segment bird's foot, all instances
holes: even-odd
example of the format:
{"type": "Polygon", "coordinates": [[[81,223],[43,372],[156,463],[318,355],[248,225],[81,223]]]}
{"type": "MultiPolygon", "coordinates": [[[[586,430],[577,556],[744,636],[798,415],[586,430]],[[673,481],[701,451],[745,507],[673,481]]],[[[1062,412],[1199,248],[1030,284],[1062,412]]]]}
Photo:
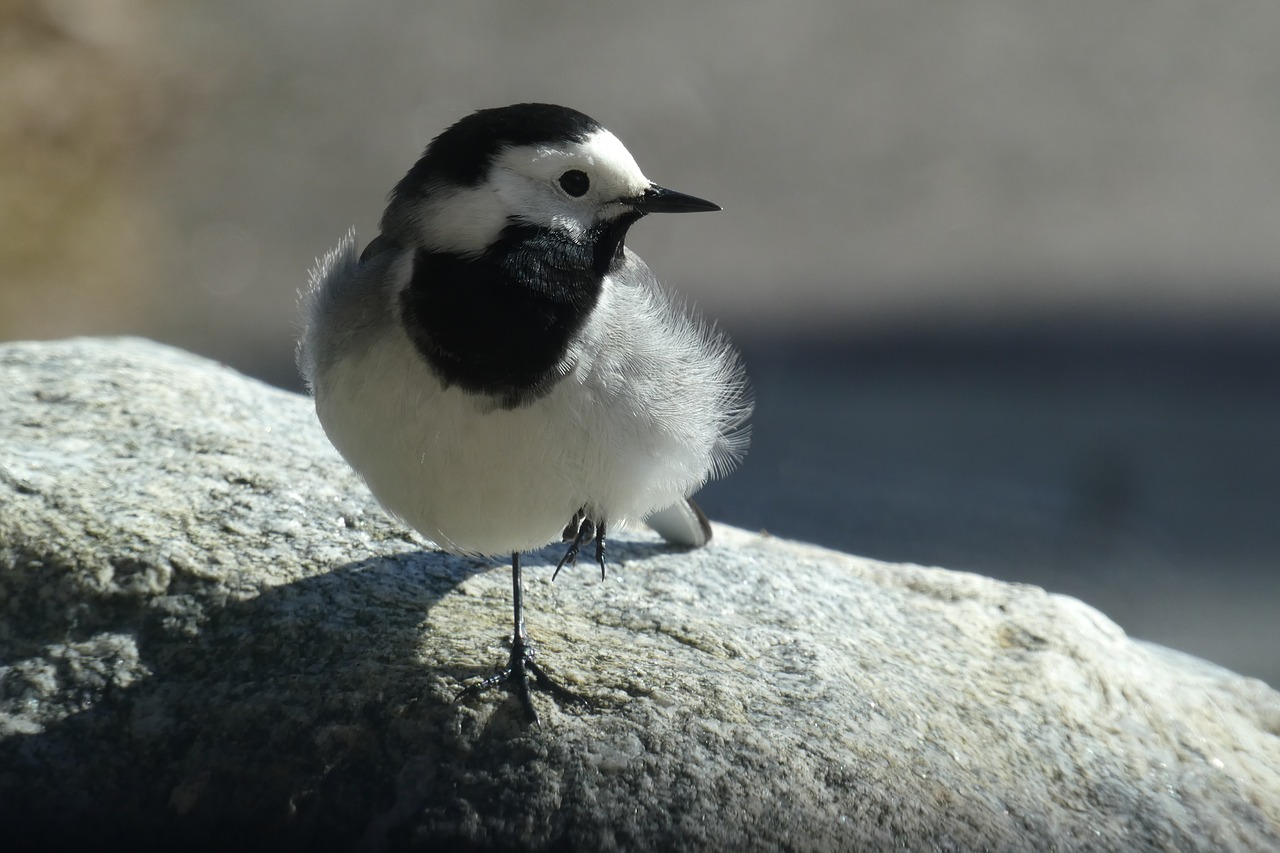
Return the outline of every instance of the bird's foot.
{"type": "Polygon", "coordinates": [[[586,517],[583,510],[579,510],[563,532],[563,540],[571,542],[568,549],[557,565],[552,577],[553,582],[563,567],[575,565],[582,545],[588,541],[593,541],[595,547],[594,560],[600,566],[602,582],[605,577],[606,524],[602,521],[598,523],[586,517]]]}
{"type": "Polygon", "coordinates": [[[517,636],[513,638],[508,665],[505,669],[461,690],[454,701],[459,701],[476,696],[488,690],[505,684],[517,696],[528,724],[538,725],[539,718],[532,702],[530,674],[538,688],[550,694],[557,701],[563,704],[585,704],[585,699],[554,681],[536,661],[536,655],[531,641],[524,637],[517,636]]]}

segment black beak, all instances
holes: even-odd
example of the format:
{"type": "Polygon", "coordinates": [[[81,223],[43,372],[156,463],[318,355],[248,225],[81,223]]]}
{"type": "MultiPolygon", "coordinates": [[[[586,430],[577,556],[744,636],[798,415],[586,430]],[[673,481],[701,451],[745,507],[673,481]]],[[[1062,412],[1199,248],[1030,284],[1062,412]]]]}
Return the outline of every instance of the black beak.
{"type": "Polygon", "coordinates": [[[718,211],[722,209],[718,204],[662,187],[654,183],[638,197],[628,201],[639,213],[718,211]]]}

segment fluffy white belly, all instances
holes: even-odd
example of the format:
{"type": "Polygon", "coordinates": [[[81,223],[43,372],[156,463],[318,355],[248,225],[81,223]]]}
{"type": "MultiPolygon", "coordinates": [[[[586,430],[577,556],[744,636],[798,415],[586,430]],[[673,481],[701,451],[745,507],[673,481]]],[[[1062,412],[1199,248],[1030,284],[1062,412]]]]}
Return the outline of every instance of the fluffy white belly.
{"type": "Polygon", "coordinates": [[[612,529],[668,505],[696,489],[708,475],[711,447],[698,445],[644,405],[621,406],[619,400],[636,398],[619,386],[626,379],[597,367],[584,367],[562,380],[550,394],[523,408],[503,410],[457,388],[443,389],[404,334],[397,329],[366,349],[353,352],[328,368],[315,384],[317,412],[330,439],[385,508],[443,548],[462,553],[498,554],[541,547],[555,540],[577,510],[586,505],[589,517],[605,520],[612,529]]]}

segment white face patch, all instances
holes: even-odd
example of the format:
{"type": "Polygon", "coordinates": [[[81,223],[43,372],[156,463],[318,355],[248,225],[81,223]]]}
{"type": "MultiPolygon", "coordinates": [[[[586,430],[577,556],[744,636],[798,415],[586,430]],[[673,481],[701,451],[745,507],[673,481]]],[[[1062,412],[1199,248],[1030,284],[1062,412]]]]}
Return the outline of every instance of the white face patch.
{"type": "Polygon", "coordinates": [[[427,193],[425,199],[413,212],[424,249],[477,255],[493,243],[507,223],[509,212],[506,205],[490,183],[482,183],[474,187],[437,188],[427,193]]]}
{"type": "Polygon", "coordinates": [[[494,162],[487,185],[500,198],[510,216],[534,225],[555,227],[577,238],[599,222],[616,217],[627,209],[619,200],[634,197],[644,192],[651,184],[622,143],[610,132],[602,129],[581,143],[516,147],[503,152],[494,162]],[[575,198],[561,186],[561,177],[572,170],[583,172],[589,181],[586,192],[575,198]]]}

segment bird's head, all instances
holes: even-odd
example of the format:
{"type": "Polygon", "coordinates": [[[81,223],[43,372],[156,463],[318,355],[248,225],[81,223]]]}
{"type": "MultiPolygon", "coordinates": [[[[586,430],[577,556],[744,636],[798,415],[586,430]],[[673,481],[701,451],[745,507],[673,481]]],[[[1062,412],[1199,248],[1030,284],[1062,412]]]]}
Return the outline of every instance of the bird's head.
{"type": "Polygon", "coordinates": [[[618,138],[588,116],[568,108],[544,104],[521,104],[472,113],[439,135],[394,190],[382,222],[383,233],[400,243],[435,251],[469,255],[483,253],[511,224],[549,229],[577,242],[608,232],[619,244],[628,226],[646,213],[720,210],[714,203],[658,186],[647,178],[618,138]]]}

